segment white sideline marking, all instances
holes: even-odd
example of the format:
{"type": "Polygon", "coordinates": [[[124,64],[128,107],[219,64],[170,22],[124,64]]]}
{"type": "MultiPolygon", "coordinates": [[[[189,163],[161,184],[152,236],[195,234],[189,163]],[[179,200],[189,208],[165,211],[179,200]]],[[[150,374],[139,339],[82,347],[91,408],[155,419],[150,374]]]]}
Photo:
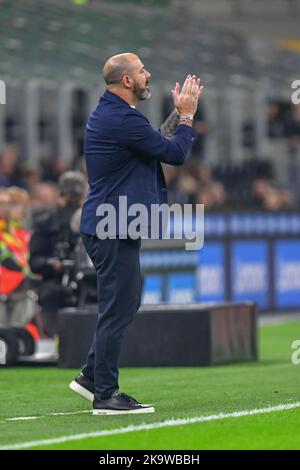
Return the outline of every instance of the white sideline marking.
{"type": "Polygon", "coordinates": [[[222,413],[214,415],[197,417],[184,419],[173,419],[160,422],[156,422],[148,424],[134,425],[130,425],[126,427],[115,429],[110,429],[101,431],[64,436],[56,438],[25,442],[0,447],[0,450],[13,450],[62,443],[84,439],[90,437],[100,437],[139,431],[149,430],[167,427],[180,426],[186,425],[194,423],[207,422],[217,420],[221,420],[229,418],[237,418],[241,417],[287,410],[298,408],[300,408],[300,402],[297,402],[289,404],[282,404],[275,406],[227,413],[222,413]]]}
{"type": "Polygon", "coordinates": [[[92,413],[92,410],[80,410],[82,411],[70,412],[64,412],[50,413],[45,415],[35,416],[19,417],[7,418],[3,420],[5,421],[14,421],[33,420],[40,419],[51,416],[58,416],[73,415],[85,413],[92,413]]]}

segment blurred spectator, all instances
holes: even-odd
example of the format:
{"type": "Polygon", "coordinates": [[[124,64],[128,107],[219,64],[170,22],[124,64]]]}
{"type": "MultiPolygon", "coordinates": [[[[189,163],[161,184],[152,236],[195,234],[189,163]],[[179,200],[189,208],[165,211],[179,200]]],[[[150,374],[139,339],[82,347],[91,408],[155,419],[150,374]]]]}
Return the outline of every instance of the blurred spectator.
{"type": "Polygon", "coordinates": [[[191,158],[196,159],[200,161],[204,159],[205,142],[205,138],[207,133],[207,127],[205,123],[203,107],[199,107],[194,117],[194,122],[193,126],[197,134],[197,136],[193,144],[191,152],[191,158]]]}
{"type": "Polygon", "coordinates": [[[207,185],[213,182],[213,176],[211,167],[207,164],[203,164],[194,167],[197,177],[197,179],[201,185],[207,185]]]}
{"type": "Polygon", "coordinates": [[[276,210],[289,209],[293,208],[294,203],[293,198],[291,192],[287,188],[276,185],[272,182],[265,179],[255,179],[252,184],[252,199],[254,207],[260,209],[272,210],[272,211],[276,210]]]}
{"type": "Polygon", "coordinates": [[[226,201],[226,195],[222,184],[218,182],[212,182],[201,189],[197,195],[196,203],[200,204],[204,204],[206,209],[211,209],[222,208],[226,201]]]}
{"type": "Polygon", "coordinates": [[[28,162],[25,163],[25,164],[21,166],[20,171],[20,180],[22,185],[26,190],[30,190],[31,187],[41,181],[41,172],[39,167],[35,164],[28,162]]]}
{"type": "Polygon", "coordinates": [[[253,202],[254,206],[261,207],[263,206],[263,202],[270,188],[269,182],[267,180],[263,179],[257,179],[253,181],[252,186],[252,192],[253,202]]]}
{"type": "Polygon", "coordinates": [[[28,261],[29,255],[29,247],[30,233],[24,226],[24,220],[26,220],[29,203],[29,197],[26,191],[17,187],[12,187],[5,190],[0,190],[0,280],[0,325],[5,326],[24,326],[33,318],[35,311],[35,294],[29,290],[29,280],[31,275],[28,261]]]}
{"type": "MultiPolygon", "coordinates": [[[[10,219],[10,224],[13,224],[14,227],[21,227],[28,226],[28,222],[30,201],[29,195],[27,191],[21,188],[10,186],[7,191],[9,195],[11,200],[10,219]]],[[[29,238],[29,231],[28,236],[29,238]]]]}
{"type": "Polygon", "coordinates": [[[59,192],[58,188],[55,184],[48,182],[39,182],[32,186],[30,190],[30,202],[31,208],[33,224],[37,214],[44,210],[48,210],[54,207],[58,203],[59,197],[59,192]]]}
{"type": "Polygon", "coordinates": [[[295,204],[294,199],[292,193],[288,189],[283,187],[284,188],[279,188],[278,191],[280,192],[282,208],[295,208],[295,204]]]}
{"type": "Polygon", "coordinates": [[[9,222],[9,213],[11,204],[11,200],[8,191],[4,187],[0,187],[0,214],[1,230],[5,230],[9,222]]]}
{"type": "Polygon", "coordinates": [[[191,203],[189,204],[195,203],[195,198],[197,193],[199,189],[199,184],[197,180],[197,176],[193,172],[195,166],[191,162],[185,166],[181,167],[179,171],[178,189],[177,198],[177,202],[182,204],[187,203],[191,203]]]}
{"type": "Polygon", "coordinates": [[[300,138],[300,104],[296,105],[292,105],[286,121],[286,134],[289,139],[289,140],[299,142],[300,138]]]}
{"type": "Polygon", "coordinates": [[[196,202],[200,204],[204,204],[207,209],[213,209],[222,207],[226,201],[226,193],[224,187],[222,183],[214,179],[212,170],[207,164],[203,164],[198,166],[196,174],[197,176],[199,191],[197,195],[196,202]]]}
{"type": "Polygon", "coordinates": [[[0,186],[7,187],[11,185],[19,185],[19,181],[17,179],[17,166],[18,162],[17,151],[16,147],[10,145],[5,148],[0,155],[0,186]]]}
{"type": "Polygon", "coordinates": [[[69,170],[69,164],[63,160],[58,158],[56,158],[52,160],[42,160],[41,163],[42,168],[43,180],[45,180],[51,182],[57,183],[61,175],[65,172],[69,170]]]}
{"type": "Polygon", "coordinates": [[[271,139],[280,138],[284,137],[285,133],[285,125],[284,116],[280,109],[280,107],[278,103],[274,102],[270,102],[267,109],[267,116],[268,134],[271,139]]]}
{"type": "Polygon", "coordinates": [[[214,179],[212,169],[206,164],[200,164],[194,160],[190,160],[181,168],[172,167],[168,165],[164,165],[164,172],[168,189],[169,201],[171,204],[175,202],[182,204],[188,203],[193,204],[198,203],[205,204],[207,209],[218,208],[223,207],[227,199],[227,196],[223,185],[221,182],[214,179]]]}

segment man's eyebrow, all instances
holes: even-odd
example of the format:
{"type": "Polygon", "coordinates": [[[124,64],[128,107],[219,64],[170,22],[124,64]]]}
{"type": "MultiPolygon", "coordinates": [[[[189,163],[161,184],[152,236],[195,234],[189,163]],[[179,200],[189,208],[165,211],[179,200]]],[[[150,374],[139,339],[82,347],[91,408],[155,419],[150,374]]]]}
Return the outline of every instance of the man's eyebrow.
{"type": "Polygon", "coordinates": [[[144,68],[144,64],[140,70],[140,73],[143,69],[144,71],[145,66],[144,68]]]}

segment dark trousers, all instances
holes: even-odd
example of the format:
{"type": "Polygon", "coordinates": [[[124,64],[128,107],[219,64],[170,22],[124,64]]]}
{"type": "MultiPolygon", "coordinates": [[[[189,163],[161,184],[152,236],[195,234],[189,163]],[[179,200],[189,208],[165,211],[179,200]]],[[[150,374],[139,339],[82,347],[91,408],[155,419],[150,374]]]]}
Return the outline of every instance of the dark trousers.
{"type": "Polygon", "coordinates": [[[82,234],[83,243],[87,252],[95,267],[97,275],[97,289],[99,313],[94,339],[87,360],[87,364],[83,367],[82,372],[89,377],[94,380],[95,390],[95,398],[104,399],[109,398],[113,392],[119,388],[118,378],[119,374],[118,367],[122,341],[126,327],[133,319],[140,305],[141,297],[140,248],[140,240],[133,240],[109,239],[101,240],[96,237],[82,234]]]}

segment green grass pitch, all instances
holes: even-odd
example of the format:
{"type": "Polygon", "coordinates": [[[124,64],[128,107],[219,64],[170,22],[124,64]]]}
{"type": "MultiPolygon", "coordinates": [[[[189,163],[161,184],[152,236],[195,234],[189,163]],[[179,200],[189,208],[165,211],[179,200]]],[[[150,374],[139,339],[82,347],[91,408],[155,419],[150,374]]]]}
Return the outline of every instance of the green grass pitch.
{"type": "MultiPolygon", "coordinates": [[[[260,362],[208,368],[129,368],[120,370],[120,382],[122,390],[142,401],[155,404],[156,412],[152,414],[94,417],[89,413],[75,413],[91,409],[90,403],[68,390],[68,384],[78,371],[51,368],[1,368],[0,373],[0,447],[5,448],[17,444],[97,432],[166,421],[172,419],[184,419],[250,410],[300,402],[300,366],[291,363],[292,342],[300,337],[300,322],[260,327],[260,362]],[[9,420],[13,417],[31,417],[37,419],[23,420],[9,420]],[[71,413],[58,415],[52,413],[71,413]]],[[[88,436],[75,440],[39,446],[35,444],[29,448],[46,449],[95,449],[99,450],[128,449],[157,450],[170,449],[300,449],[300,407],[282,411],[164,427],[94,437],[88,436]]]]}

